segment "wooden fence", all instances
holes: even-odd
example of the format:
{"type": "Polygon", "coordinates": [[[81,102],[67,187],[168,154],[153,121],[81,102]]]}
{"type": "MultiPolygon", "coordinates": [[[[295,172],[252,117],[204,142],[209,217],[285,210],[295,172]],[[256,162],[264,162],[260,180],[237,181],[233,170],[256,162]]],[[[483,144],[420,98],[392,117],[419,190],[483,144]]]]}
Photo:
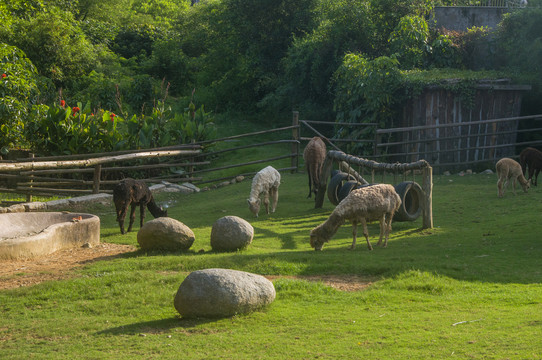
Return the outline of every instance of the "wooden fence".
{"type": "Polygon", "coordinates": [[[0,192],[7,192],[31,195],[80,195],[101,192],[111,192],[112,186],[122,177],[138,177],[150,183],[165,181],[176,183],[188,181],[199,186],[229,180],[238,175],[251,176],[260,168],[258,164],[275,166],[279,171],[299,172],[301,168],[300,159],[305,143],[314,136],[322,136],[328,139],[328,149],[348,153],[346,145],[354,143],[366,145],[374,150],[369,155],[351,154],[383,163],[408,163],[424,160],[442,171],[459,166],[463,168],[480,164],[493,164],[502,156],[516,157],[521,147],[542,145],[542,115],[424,126],[378,129],[376,124],[359,123],[355,124],[305,120],[300,120],[298,112],[294,111],[291,125],[267,130],[231,136],[188,145],[180,145],[163,148],[96,154],[85,154],[54,157],[20,158],[13,161],[0,161],[0,192]],[[356,128],[362,127],[373,128],[374,138],[358,139],[329,136],[337,126],[356,128]],[[229,155],[238,159],[227,164],[220,160],[221,166],[213,166],[215,159],[229,155]],[[526,136],[539,140],[523,141],[516,140],[526,136]],[[267,149],[256,153],[255,148],[267,149]],[[260,157],[262,153],[269,153],[270,156],[260,157]],[[241,141],[236,147],[229,145],[241,141]]]}
{"type": "Polygon", "coordinates": [[[313,136],[322,136],[328,138],[329,148],[349,153],[346,146],[350,143],[369,144],[373,151],[369,154],[351,154],[383,162],[392,162],[409,163],[424,159],[433,166],[441,171],[462,169],[478,166],[492,167],[501,157],[508,157],[517,158],[521,149],[528,146],[542,146],[542,115],[460,122],[421,126],[402,127],[385,129],[378,128],[377,124],[367,123],[348,123],[320,122],[295,119],[299,115],[294,113],[294,124],[299,123],[301,127],[300,134],[309,132],[310,136],[299,136],[300,141],[307,141],[313,136]],[[316,129],[314,125],[326,126],[328,127],[338,125],[353,128],[366,126],[373,128],[375,137],[364,139],[340,139],[324,134],[322,130],[316,129]]]}

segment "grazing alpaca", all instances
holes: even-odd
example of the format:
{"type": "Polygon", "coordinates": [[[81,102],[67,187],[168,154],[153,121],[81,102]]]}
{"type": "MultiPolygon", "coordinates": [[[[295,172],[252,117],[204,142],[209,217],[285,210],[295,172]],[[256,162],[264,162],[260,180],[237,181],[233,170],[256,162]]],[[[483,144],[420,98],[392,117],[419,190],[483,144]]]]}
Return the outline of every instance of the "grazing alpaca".
{"type": "Polygon", "coordinates": [[[320,175],[323,164],[325,159],[326,153],[326,146],[322,138],[318,137],[313,137],[306,146],[303,153],[303,157],[307,169],[309,181],[309,193],[308,198],[310,198],[313,192],[316,196],[320,183],[320,175]]]}
{"type": "Polygon", "coordinates": [[[332,236],[336,233],[345,220],[349,220],[352,224],[353,241],[350,249],[354,249],[356,245],[357,227],[358,223],[363,224],[363,233],[366,239],[369,251],[373,249],[368,236],[367,222],[376,221],[380,221],[380,237],[377,245],[381,245],[384,235],[385,239],[383,246],[386,247],[391,228],[391,224],[394,214],[401,205],[401,200],[399,196],[392,185],[386,184],[378,184],[354,190],[344,199],[340,202],[326,221],[313,229],[310,234],[310,245],[317,250],[321,250],[324,243],[329,241],[332,236]]]}
{"type": "Polygon", "coordinates": [[[124,223],[128,208],[131,204],[130,223],[127,232],[131,231],[135,218],[135,212],[138,205],[140,206],[140,226],[143,226],[145,215],[145,208],[146,206],[155,218],[160,217],[167,217],[167,211],[156,205],[151,192],[145,182],[128,178],[120,181],[113,189],[113,199],[116,209],[117,217],[122,235],[125,234],[124,223]]]}
{"type": "Polygon", "coordinates": [[[271,166],[267,166],[267,167],[259,171],[253,178],[251,190],[249,198],[247,200],[250,210],[257,218],[260,208],[261,203],[260,198],[262,194],[264,197],[264,203],[267,214],[270,214],[269,207],[269,199],[271,196],[272,202],[272,212],[275,212],[278,200],[278,190],[280,183],[281,177],[279,172],[271,166]]]}
{"type": "Polygon", "coordinates": [[[528,171],[528,176],[527,180],[531,180],[534,186],[537,186],[537,181],[538,175],[542,169],[542,152],[537,149],[529,147],[520,152],[520,164],[524,175],[527,169],[528,171]],[[534,174],[534,182],[532,179],[534,174]]]}
{"type": "Polygon", "coordinates": [[[516,185],[516,181],[520,181],[519,182],[526,193],[530,186],[528,180],[526,180],[523,174],[522,169],[520,164],[514,160],[509,158],[502,158],[497,162],[496,166],[496,170],[498,178],[497,187],[498,185],[498,196],[503,197],[505,188],[507,187],[510,180],[513,179],[513,192],[515,196],[516,194],[515,189],[516,185]]]}

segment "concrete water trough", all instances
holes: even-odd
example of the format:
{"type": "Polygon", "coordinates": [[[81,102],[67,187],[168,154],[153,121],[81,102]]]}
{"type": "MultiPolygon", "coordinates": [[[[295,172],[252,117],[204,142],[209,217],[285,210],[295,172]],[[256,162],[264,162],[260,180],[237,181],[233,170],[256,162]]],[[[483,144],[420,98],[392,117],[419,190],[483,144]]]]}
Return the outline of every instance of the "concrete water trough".
{"type": "Polygon", "coordinates": [[[87,246],[91,247],[100,243],[100,218],[94,215],[83,213],[45,212],[26,212],[24,213],[12,213],[0,214],[0,260],[17,259],[28,259],[50,254],[59,250],[87,246]]]}

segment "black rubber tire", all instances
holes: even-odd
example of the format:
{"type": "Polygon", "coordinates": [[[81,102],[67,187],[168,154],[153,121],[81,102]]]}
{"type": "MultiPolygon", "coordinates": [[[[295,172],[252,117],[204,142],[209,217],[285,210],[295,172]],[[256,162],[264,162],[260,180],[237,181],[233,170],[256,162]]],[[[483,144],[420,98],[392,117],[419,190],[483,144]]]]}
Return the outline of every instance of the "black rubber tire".
{"type": "Polygon", "coordinates": [[[408,181],[395,185],[395,189],[401,199],[402,203],[399,209],[394,216],[394,221],[414,221],[422,214],[422,206],[424,197],[422,188],[416,182],[408,181]]]}
{"type": "Polygon", "coordinates": [[[330,180],[328,184],[327,191],[327,195],[329,200],[332,204],[336,206],[339,202],[338,197],[338,193],[342,186],[347,181],[350,176],[349,174],[342,172],[337,172],[330,180]]]}
{"type": "Polygon", "coordinates": [[[338,192],[337,197],[339,203],[345,198],[346,198],[351,191],[358,185],[360,185],[357,181],[353,180],[347,180],[341,187],[338,192]]]}

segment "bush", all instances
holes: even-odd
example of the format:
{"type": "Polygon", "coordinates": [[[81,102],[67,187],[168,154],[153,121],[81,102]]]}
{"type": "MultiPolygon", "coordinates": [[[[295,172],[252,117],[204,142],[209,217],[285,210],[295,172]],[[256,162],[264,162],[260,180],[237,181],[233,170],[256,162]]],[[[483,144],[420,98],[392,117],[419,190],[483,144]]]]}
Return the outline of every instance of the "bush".
{"type": "Polygon", "coordinates": [[[46,86],[45,80],[38,75],[36,69],[30,60],[26,56],[24,52],[15,47],[0,43],[0,145],[1,151],[4,155],[11,148],[25,145],[23,134],[24,124],[28,116],[29,109],[34,105],[38,103],[40,94],[40,86],[46,86]]]}

